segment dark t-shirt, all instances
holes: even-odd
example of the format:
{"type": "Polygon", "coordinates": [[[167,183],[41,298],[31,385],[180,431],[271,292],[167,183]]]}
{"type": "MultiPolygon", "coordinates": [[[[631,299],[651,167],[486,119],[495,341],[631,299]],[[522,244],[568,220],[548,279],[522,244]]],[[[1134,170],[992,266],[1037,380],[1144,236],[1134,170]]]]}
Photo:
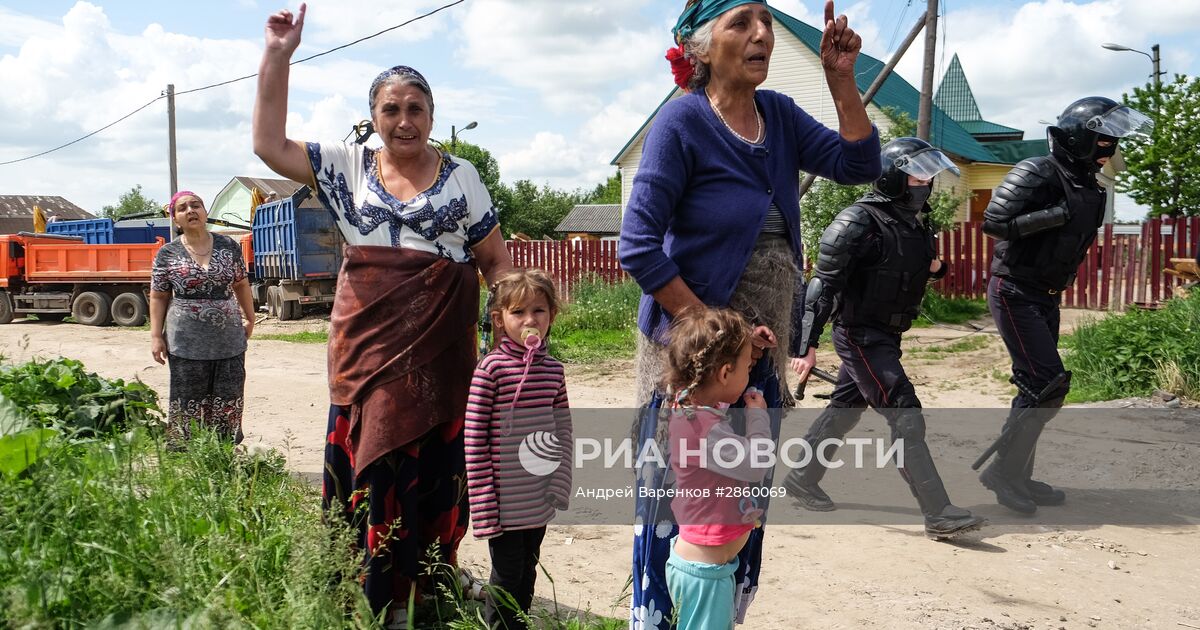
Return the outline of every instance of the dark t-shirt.
{"type": "Polygon", "coordinates": [[[232,285],[246,277],[246,270],[240,248],[234,240],[225,235],[213,234],[213,248],[208,268],[199,267],[178,239],[161,247],[154,261],[151,284],[152,290],[173,293],[165,324],[165,337],[170,354],[188,359],[199,360],[225,359],[243,353],[247,346],[240,308],[232,290],[232,285]]]}

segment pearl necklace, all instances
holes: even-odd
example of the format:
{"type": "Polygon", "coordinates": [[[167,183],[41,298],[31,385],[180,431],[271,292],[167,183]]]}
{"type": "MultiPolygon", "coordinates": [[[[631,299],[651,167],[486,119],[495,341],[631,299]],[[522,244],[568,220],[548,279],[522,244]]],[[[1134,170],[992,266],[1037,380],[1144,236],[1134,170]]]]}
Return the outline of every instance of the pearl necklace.
{"type": "Polygon", "coordinates": [[[737,132],[727,121],[724,117],[720,109],[710,95],[706,94],[708,98],[710,105],[719,119],[730,132],[736,137],[744,142],[753,145],[761,144],[764,138],[763,119],[758,109],[756,101],[754,105],[756,118],[757,130],[754,141],[746,138],[737,132]]]}

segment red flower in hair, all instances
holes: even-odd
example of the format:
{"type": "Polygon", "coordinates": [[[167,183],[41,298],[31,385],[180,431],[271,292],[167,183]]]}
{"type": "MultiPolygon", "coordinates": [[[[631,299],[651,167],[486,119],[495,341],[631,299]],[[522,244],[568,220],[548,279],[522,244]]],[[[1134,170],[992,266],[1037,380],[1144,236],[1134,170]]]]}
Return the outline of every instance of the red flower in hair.
{"type": "Polygon", "coordinates": [[[688,85],[695,71],[693,64],[685,57],[683,45],[667,49],[666,58],[670,64],[675,83],[685,91],[689,90],[688,85]]]}

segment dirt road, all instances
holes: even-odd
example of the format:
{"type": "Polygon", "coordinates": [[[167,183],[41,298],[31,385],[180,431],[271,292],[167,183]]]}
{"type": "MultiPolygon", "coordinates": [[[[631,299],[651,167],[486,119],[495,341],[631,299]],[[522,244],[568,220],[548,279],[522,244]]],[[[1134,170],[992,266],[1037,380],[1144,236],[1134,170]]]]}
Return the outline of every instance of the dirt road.
{"type": "MultiPolygon", "coordinates": [[[[978,535],[956,544],[934,543],[923,538],[915,505],[893,527],[854,522],[853,513],[839,525],[776,525],[768,528],[762,585],[745,628],[969,628],[982,629],[1105,628],[1200,628],[1200,521],[1193,498],[1200,497],[1200,421],[1193,415],[1174,423],[1137,424],[1136,410],[1100,440],[1079,420],[1048,426],[1038,461],[1073,497],[1048,517],[1020,518],[995,505],[986,490],[957,476],[950,490],[957,503],[989,517],[990,525],[978,535]],[[1087,489],[1100,486],[1121,489],[1104,493],[1087,489]]],[[[292,469],[311,479],[319,478],[327,407],[324,346],[254,339],[247,357],[246,441],[284,450],[292,469]]],[[[1010,396],[1005,352],[994,334],[926,328],[906,343],[907,365],[926,407],[1003,407],[1010,396]]],[[[618,601],[629,574],[630,526],[561,526],[550,526],[541,559],[552,576],[560,605],[620,617],[627,615],[628,600],[618,601]]],[[[27,321],[0,326],[0,352],[10,361],[61,355],[81,360],[91,370],[109,377],[140,378],[165,396],[168,370],[151,361],[146,332],[27,321]]],[[[574,407],[631,407],[633,366],[628,362],[568,368],[568,386],[574,407]]],[[[930,444],[943,444],[943,465],[963,467],[973,453],[945,431],[930,429],[930,444]]],[[[850,473],[832,475],[825,488],[836,498],[854,499],[861,479],[850,473]]],[[[462,547],[462,560],[486,576],[487,548],[469,538],[462,547]]],[[[262,323],[257,332],[289,332],[323,326],[323,322],[262,323]]],[[[537,584],[539,597],[550,598],[552,585],[544,579],[537,584]]],[[[834,367],[831,353],[819,357],[822,367],[834,367]]],[[[825,402],[810,396],[803,405],[818,408],[825,402]]],[[[905,492],[893,472],[889,488],[905,492]]],[[[812,385],[810,395],[829,389],[812,385]]],[[[772,511],[795,507],[775,504],[772,511]]]]}

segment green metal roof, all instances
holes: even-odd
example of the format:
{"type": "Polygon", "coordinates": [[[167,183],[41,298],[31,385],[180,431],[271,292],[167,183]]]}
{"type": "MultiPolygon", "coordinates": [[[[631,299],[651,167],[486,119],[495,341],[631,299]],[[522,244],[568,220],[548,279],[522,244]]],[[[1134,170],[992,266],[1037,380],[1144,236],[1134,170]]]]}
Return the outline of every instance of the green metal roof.
{"type": "Polygon", "coordinates": [[[1028,140],[989,142],[984,145],[1005,164],[1014,164],[1031,157],[1049,155],[1049,146],[1046,139],[1040,140],[1028,140]]]}
{"type": "Polygon", "coordinates": [[[955,120],[959,122],[970,121],[983,121],[982,116],[972,91],[966,78],[957,54],[955,54],[934,96],[934,103],[955,120]]]}
{"type": "Polygon", "coordinates": [[[958,121],[960,125],[969,133],[974,136],[987,135],[1014,135],[1023,136],[1023,130],[1017,129],[986,121],[980,120],[975,120],[971,121],[958,121]]]}
{"type": "Polygon", "coordinates": [[[955,54],[945,73],[934,97],[934,104],[957,122],[967,131],[974,136],[987,135],[1024,135],[1022,130],[984,120],[981,113],[957,54],[955,54]]]}
{"type": "MultiPolygon", "coordinates": [[[[935,104],[932,113],[930,142],[942,150],[969,161],[1002,164],[1016,164],[999,159],[958,123],[935,104]]],[[[908,114],[914,121],[918,118],[919,92],[899,75],[892,72],[872,101],[879,108],[889,108],[908,114]]],[[[771,9],[776,21],[796,37],[815,54],[819,56],[822,31],[775,9],[771,9]]],[[[857,87],[861,93],[865,93],[886,63],[860,52],[855,69],[857,87]]],[[[674,88],[612,160],[613,165],[642,133],[664,104],[676,94],[679,88],[674,88]]]]}

